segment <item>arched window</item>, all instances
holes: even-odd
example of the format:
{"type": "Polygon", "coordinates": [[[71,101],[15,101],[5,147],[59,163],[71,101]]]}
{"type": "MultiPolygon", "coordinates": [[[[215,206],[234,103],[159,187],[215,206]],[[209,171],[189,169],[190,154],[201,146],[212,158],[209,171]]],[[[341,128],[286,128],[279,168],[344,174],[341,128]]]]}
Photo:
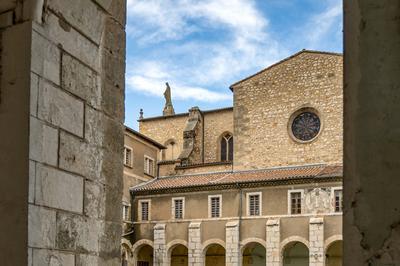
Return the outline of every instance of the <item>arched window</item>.
{"type": "Polygon", "coordinates": [[[221,161],[232,161],[233,159],[233,137],[230,133],[226,134],[221,138],[220,145],[220,157],[221,161]]]}
{"type": "Polygon", "coordinates": [[[172,140],[168,140],[165,144],[166,149],[163,152],[163,160],[174,160],[178,157],[179,153],[177,145],[175,141],[176,140],[170,139],[172,140]]]}

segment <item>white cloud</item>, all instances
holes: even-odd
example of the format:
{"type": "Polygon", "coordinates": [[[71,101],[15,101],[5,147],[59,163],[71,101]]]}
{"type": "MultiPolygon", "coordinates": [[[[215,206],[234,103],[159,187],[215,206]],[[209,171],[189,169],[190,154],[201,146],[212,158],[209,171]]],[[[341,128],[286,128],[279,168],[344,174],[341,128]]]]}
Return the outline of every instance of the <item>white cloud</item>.
{"type": "Polygon", "coordinates": [[[162,97],[165,90],[165,81],[168,80],[172,90],[172,98],[178,100],[195,100],[209,102],[214,102],[233,99],[231,93],[222,93],[199,87],[189,86],[183,84],[179,81],[174,79],[164,68],[165,67],[155,62],[148,62],[142,67],[146,70],[141,73],[132,73],[128,75],[126,82],[130,88],[148,95],[154,95],[152,96],[162,97]]]}
{"type": "Polygon", "coordinates": [[[315,47],[319,46],[321,42],[324,42],[324,39],[328,37],[329,34],[332,34],[332,32],[337,32],[341,33],[342,27],[342,0],[330,0],[326,9],[320,13],[313,16],[307,26],[308,34],[306,34],[308,42],[311,47],[315,47]]]}
{"type": "Polygon", "coordinates": [[[192,0],[128,0],[128,37],[132,38],[141,46],[162,45],[167,43],[165,52],[157,54],[157,64],[142,56],[135,57],[132,61],[128,60],[128,67],[132,71],[128,71],[127,84],[130,89],[161,97],[165,81],[169,81],[173,85],[173,93],[177,99],[193,99],[207,101],[216,101],[230,98],[228,86],[235,81],[244,77],[243,73],[265,67],[288,53],[267,33],[268,21],[257,9],[253,0],[206,0],[202,1],[192,0]],[[218,33],[216,40],[210,39],[196,39],[194,43],[190,38],[193,33],[211,32],[218,33]],[[225,87],[227,94],[206,90],[205,87],[225,87]],[[163,70],[159,69],[162,64],[163,70]]]}

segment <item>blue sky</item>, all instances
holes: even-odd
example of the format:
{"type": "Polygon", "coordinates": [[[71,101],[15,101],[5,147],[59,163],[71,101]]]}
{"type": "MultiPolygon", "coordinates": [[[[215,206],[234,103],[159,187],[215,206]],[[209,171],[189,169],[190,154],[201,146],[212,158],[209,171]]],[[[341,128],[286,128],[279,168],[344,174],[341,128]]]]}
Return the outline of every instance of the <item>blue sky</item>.
{"type": "Polygon", "coordinates": [[[169,82],[172,90],[172,99],[176,113],[186,112],[191,106],[199,106],[202,110],[232,106],[232,92],[228,89],[230,85],[302,49],[342,52],[342,0],[204,0],[200,1],[190,0],[128,0],[126,85],[125,124],[136,129],[140,108],[144,108],[144,117],[161,116],[164,103],[163,93],[165,89],[165,82],[169,82]]]}

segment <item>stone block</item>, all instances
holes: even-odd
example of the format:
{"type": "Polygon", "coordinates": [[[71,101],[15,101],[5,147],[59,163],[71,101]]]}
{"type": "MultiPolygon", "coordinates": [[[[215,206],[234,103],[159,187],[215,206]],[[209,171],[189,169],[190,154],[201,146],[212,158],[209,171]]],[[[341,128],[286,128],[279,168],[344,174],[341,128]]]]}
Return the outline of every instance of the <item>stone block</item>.
{"type": "Polygon", "coordinates": [[[82,253],[95,252],[99,252],[99,239],[103,236],[104,232],[104,222],[94,219],[87,217],[70,213],[57,212],[56,237],[56,247],[60,249],[68,250],[73,251],[77,251],[82,253]]]}
{"type": "Polygon", "coordinates": [[[99,50],[98,46],[73,28],[67,23],[66,23],[64,18],[58,17],[53,13],[49,12],[46,18],[46,23],[41,26],[33,23],[34,29],[46,36],[53,42],[61,45],[62,49],[66,51],[86,64],[95,70],[99,72],[100,71],[99,56],[99,50]]]}
{"type": "Polygon", "coordinates": [[[102,10],[98,8],[96,4],[89,0],[82,0],[77,4],[72,4],[68,1],[62,0],[48,0],[47,2],[48,8],[55,12],[57,14],[62,14],[62,19],[64,19],[70,24],[74,27],[80,30],[84,35],[95,43],[100,44],[101,37],[104,25],[103,21],[105,16],[105,14],[102,10]]]}
{"type": "Polygon", "coordinates": [[[83,99],[90,105],[98,109],[99,109],[101,100],[101,93],[99,83],[99,77],[94,71],[83,64],[74,58],[69,55],[64,53],[62,57],[62,69],[61,73],[62,77],[62,88],[83,99]]]}
{"type": "Polygon", "coordinates": [[[66,170],[82,175],[92,180],[100,180],[101,176],[101,171],[103,159],[103,151],[95,147],[91,146],[86,142],[72,135],[62,131],[60,133],[59,163],[59,167],[66,170]]]}
{"type": "Polygon", "coordinates": [[[71,253],[68,253],[57,251],[38,249],[34,249],[33,252],[33,266],[42,266],[46,265],[55,266],[61,265],[64,266],[75,266],[75,255],[71,253]]]}
{"type": "Polygon", "coordinates": [[[46,39],[40,34],[35,31],[32,31],[32,50],[31,67],[32,71],[40,76],[53,82],[58,85],[60,84],[60,65],[61,53],[58,47],[46,39]]]}
{"type": "MultiPolygon", "coordinates": [[[[121,191],[122,187],[118,188],[112,187],[108,185],[105,186],[106,191],[105,198],[105,207],[106,205],[105,220],[107,221],[118,222],[120,223],[122,219],[121,196],[118,192],[117,194],[116,191],[121,191]]],[[[122,179],[117,176],[118,178],[115,179],[122,179]]]]}
{"type": "Polygon", "coordinates": [[[102,50],[102,65],[104,69],[103,71],[105,79],[112,82],[117,85],[121,88],[124,86],[125,78],[125,65],[124,58],[116,55],[112,54],[106,50],[102,50]]]}
{"type": "Polygon", "coordinates": [[[119,257],[121,253],[120,252],[120,245],[121,241],[122,229],[121,222],[106,222],[105,225],[104,230],[104,234],[100,237],[99,250],[100,257],[104,259],[111,259],[119,257]]]}
{"type": "Polygon", "coordinates": [[[105,191],[105,185],[95,182],[88,180],[85,181],[84,206],[84,214],[90,217],[92,217],[100,219],[104,219],[105,217],[106,208],[105,191]]]}
{"type": "MultiPolygon", "coordinates": [[[[110,118],[97,110],[87,106],[85,112],[85,138],[91,145],[96,146],[107,149],[109,151],[113,151],[117,152],[121,155],[123,154],[124,132],[124,126],[119,122],[110,118]]],[[[122,157],[118,156],[118,159],[122,161],[122,157]]]]}
{"type": "Polygon", "coordinates": [[[125,58],[125,31],[123,26],[115,20],[111,18],[107,18],[105,21],[105,26],[103,42],[103,47],[109,51],[111,55],[112,54],[120,58],[125,58]]]}
{"type": "Polygon", "coordinates": [[[110,81],[104,79],[101,86],[101,109],[108,115],[114,118],[119,121],[124,121],[124,109],[125,91],[124,84],[121,84],[110,81]]]}
{"type": "Polygon", "coordinates": [[[36,186],[35,202],[38,204],[60,209],[81,213],[83,210],[83,178],[63,171],[38,164],[36,168],[36,186]]]}
{"type": "Polygon", "coordinates": [[[35,189],[36,171],[36,164],[34,161],[30,160],[29,161],[29,187],[28,202],[30,203],[34,203],[35,193],[35,189]]]}
{"type": "Polygon", "coordinates": [[[28,247],[47,248],[55,248],[56,230],[56,211],[46,209],[42,207],[36,206],[28,203],[28,247]]]}
{"type": "Polygon", "coordinates": [[[81,137],[83,136],[84,112],[84,106],[82,101],[78,99],[45,81],[40,80],[39,93],[39,103],[38,114],[39,118],[45,120],[50,123],[76,135],[81,137]]]}
{"type": "Polygon", "coordinates": [[[30,94],[30,112],[31,116],[37,116],[38,102],[38,95],[39,83],[39,79],[37,75],[33,73],[31,73],[31,77],[30,94]]]}
{"type": "Polygon", "coordinates": [[[50,165],[56,166],[57,162],[58,154],[57,156],[58,148],[58,130],[45,124],[45,123],[33,117],[30,117],[30,141],[29,158],[36,161],[46,163],[50,165]]]}

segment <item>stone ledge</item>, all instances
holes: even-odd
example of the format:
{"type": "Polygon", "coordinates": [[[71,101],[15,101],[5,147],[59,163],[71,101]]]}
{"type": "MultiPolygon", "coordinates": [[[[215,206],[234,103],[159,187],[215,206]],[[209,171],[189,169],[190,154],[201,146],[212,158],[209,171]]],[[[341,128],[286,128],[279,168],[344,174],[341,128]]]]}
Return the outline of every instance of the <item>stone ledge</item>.
{"type": "Polygon", "coordinates": [[[324,223],[324,219],[323,218],[319,218],[313,217],[312,219],[311,217],[309,223],[312,224],[322,224],[324,223]]]}

